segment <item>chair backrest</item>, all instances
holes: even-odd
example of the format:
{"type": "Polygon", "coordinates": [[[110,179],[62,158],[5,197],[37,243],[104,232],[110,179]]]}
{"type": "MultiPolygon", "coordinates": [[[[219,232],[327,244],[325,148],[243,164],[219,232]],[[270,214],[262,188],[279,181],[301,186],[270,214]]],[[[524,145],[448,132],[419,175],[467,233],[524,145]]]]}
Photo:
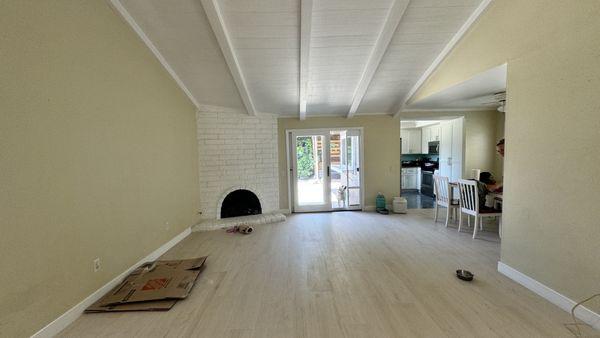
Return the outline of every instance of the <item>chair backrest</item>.
{"type": "Polygon", "coordinates": [[[461,211],[465,212],[469,214],[478,214],[479,210],[479,202],[477,185],[477,181],[471,180],[467,180],[459,179],[458,182],[461,204],[461,211]]]}
{"type": "Polygon", "coordinates": [[[434,182],[435,194],[437,203],[443,206],[447,206],[451,203],[450,199],[450,195],[449,190],[450,192],[449,178],[444,176],[435,175],[433,176],[434,182]]]}

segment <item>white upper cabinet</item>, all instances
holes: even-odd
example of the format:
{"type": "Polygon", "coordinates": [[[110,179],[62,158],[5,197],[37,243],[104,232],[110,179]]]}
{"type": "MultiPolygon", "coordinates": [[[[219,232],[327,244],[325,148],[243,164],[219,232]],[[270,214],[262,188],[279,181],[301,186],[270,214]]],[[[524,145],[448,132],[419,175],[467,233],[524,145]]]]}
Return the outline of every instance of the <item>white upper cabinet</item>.
{"type": "Polygon", "coordinates": [[[420,154],[422,150],[421,148],[422,144],[422,134],[420,129],[415,129],[410,131],[409,141],[410,145],[409,153],[414,154],[420,154]]]}
{"type": "Polygon", "coordinates": [[[431,140],[431,128],[429,127],[425,127],[423,128],[422,129],[422,154],[428,154],[428,142],[432,141],[431,140]]]}
{"type": "Polygon", "coordinates": [[[422,130],[422,146],[421,146],[423,155],[424,154],[428,154],[428,143],[434,141],[440,141],[440,125],[432,125],[434,126],[423,127],[422,130]]]}
{"type": "Polygon", "coordinates": [[[421,129],[401,129],[402,145],[402,154],[420,154],[422,150],[422,144],[421,129]]]}
{"type": "Polygon", "coordinates": [[[402,154],[408,154],[409,152],[410,147],[409,142],[409,136],[407,132],[406,131],[402,131],[401,144],[402,142],[402,154]]]}

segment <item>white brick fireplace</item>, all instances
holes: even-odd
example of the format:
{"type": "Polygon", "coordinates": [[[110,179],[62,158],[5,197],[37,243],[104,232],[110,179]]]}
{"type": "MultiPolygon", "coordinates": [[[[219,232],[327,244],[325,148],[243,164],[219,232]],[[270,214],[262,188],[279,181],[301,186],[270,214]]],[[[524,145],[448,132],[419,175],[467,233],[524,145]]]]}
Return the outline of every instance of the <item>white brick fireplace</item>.
{"type": "Polygon", "coordinates": [[[243,189],[251,191],[257,196],[260,201],[263,213],[278,211],[279,197],[277,131],[277,119],[275,115],[263,114],[255,116],[234,112],[197,111],[197,132],[199,156],[199,177],[202,218],[206,221],[220,219],[221,204],[228,193],[238,189],[243,189]]]}

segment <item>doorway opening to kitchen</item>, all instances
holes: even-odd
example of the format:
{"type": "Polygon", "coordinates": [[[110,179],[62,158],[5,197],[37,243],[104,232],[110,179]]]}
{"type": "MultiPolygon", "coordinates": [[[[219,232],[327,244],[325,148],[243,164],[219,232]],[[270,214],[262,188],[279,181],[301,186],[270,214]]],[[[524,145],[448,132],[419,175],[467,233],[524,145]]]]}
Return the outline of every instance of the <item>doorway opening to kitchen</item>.
{"type": "Polygon", "coordinates": [[[435,120],[401,120],[401,188],[401,196],[407,199],[409,209],[419,209],[434,208],[435,202],[433,175],[436,174],[448,177],[452,183],[462,178],[464,163],[464,117],[448,117],[435,120]]]}
{"type": "Polygon", "coordinates": [[[363,205],[363,152],[362,128],[328,128],[326,129],[314,129],[290,130],[286,131],[288,156],[288,182],[291,200],[291,206],[292,212],[309,212],[347,210],[361,210],[363,205]]]}

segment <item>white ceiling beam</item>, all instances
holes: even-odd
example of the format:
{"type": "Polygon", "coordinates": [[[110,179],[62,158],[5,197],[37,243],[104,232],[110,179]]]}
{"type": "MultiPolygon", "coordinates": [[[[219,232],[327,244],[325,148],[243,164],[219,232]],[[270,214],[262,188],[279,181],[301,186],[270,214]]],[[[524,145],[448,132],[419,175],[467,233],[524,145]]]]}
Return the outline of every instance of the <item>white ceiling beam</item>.
{"type": "Polygon", "coordinates": [[[301,15],[300,20],[301,24],[300,35],[300,60],[299,83],[299,116],[300,120],[304,120],[306,117],[308,94],[309,70],[310,47],[312,14],[313,0],[301,0],[301,15]]]}
{"type": "Polygon", "coordinates": [[[401,102],[400,106],[392,116],[397,117],[405,109],[406,105],[418,91],[431,75],[439,66],[446,57],[453,49],[488,6],[493,0],[483,0],[480,4],[444,48],[419,79],[401,102]]]}
{"type": "Polygon", "coordinates": [[[244,77],[229,36],[227,28],[217,0],[201,0],[202,4],[212,29],[215,35],[230,71],[246,109],[249,115],[257,115],[257,114],[244,77]]]}
{"type": "Polygon", "coordinates": [[[121,16],[130,26],[150,50],[173,79],[194,105],[197,109],[200,106],[198,102],[191,92],[159,51],[154,44],[148,37],[123,5],[119,0],[109,0],[109,3],[112,8],[121,15],[121,16]]]}
{"type": "Polygon", "coordinates": [[[354,116],[367,91],[376,71],[380,64],[384,55],[403,16],[410,1],[411,0],[395,0],[391,8],[388,13],[386,20],[378,37],[367,62],[353,96],[353,100],[346,118],[350,118],[354,116]]]}

